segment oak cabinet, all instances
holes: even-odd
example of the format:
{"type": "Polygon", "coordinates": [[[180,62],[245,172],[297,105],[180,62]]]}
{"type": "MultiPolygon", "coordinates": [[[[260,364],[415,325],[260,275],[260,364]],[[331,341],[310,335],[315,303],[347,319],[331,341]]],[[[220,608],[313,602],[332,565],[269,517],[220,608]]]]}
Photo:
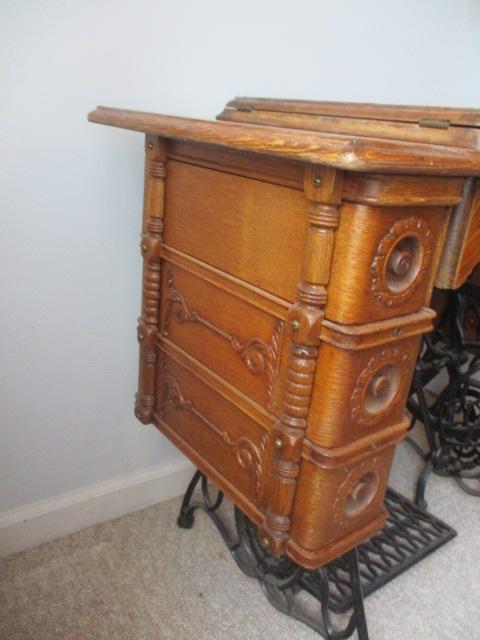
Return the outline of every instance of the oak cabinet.
{"type": "Polygon", "coordinates": [[[140,371],[135,413],[143,423],[153,423],[258,525],[261,541],[273,554],[286,554],[305,567],[319,567],[366,539],[380,529],[386,516],[383,501],[396,442],[403,438],[409,423],[404,409],[422,334],[430,330],[436,314],[429,307],[433,286],[458,287],[480,260],[479,232],[480,112],[471,110],[249,99],[231,101],[215,123],[98,107],[89,120],[146,133],[145,191],[141,248],[144,263],[142,312],[139,323],[140,371]]]}

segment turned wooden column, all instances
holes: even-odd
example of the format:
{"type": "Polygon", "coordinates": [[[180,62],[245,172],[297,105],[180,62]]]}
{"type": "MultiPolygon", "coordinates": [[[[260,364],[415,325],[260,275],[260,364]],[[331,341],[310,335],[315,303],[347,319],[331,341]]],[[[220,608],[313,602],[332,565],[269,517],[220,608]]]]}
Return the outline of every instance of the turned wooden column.
{"type": "Polygon", "coordinates": [[[342,174],[334,169],[309,165],[305,169],[304,191],[311,202],[307,212],[308,226],[302,269],[302,278],[297,289],[297,301],[290,309],[287,325],[290,336],[290,343],[287,369],[283,385],[283,410],[273,429],[274,447],[272,493],[270,504],[260,531],[260,541],[274,554],[284,553],[290,530],[290,519],[300,467],[301,450],[306,428],[318,353],[320,330],[327,298],[327,291],[334,245],[335,230],[338,224],[338,206],[341,198],[342,174]]]}
{"type": "Polygon", "coordinates": [[[143,259],[142,300],[142,309],[137,332],[140,349],[140,358],[138,391],[136,395],[135,416],[145,424],[150,423],[153,415],[157,353],[155,345],[159,322],[159,312],[161,281],[160,253],[163,233],[164,199],[166,168],[165,140],[147,134],[145,144],[145,174],[143,220],[140,246],[143,259]]]}

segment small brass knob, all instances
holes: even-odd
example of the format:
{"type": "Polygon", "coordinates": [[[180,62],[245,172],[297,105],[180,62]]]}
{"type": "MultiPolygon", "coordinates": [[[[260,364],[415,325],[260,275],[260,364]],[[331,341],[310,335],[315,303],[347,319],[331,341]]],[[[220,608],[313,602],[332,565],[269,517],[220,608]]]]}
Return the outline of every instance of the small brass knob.
{"type": "Polygon", "coordinates": [[[148,144],[148,149],[151,149],[149,150],[153,149],[153,143],[151,142],[149,143],[148,144]]]}
{"type": "Polygon", "coordinates": [[[275,448],[280,449],[283,447],[283,442],[281,438],[279,437],[274,440],[274,444],[275,448]]]}
{"type": "Polygon", "coordinates": [[[261,547],[267,548],[269,546],[269,542],[268,538],[264,537],[260,540],[261,547]]]}
{"type": "Polygon", "coordinates": [[[401,328],[398,327],[394,329],[394,333],[397,337],[398,336],[402,335],[403,332],[401,328]]]}
{"type": "Polygon", "coordinates": [[[139,341],[143,341],[144,339],[144,335],[140,333],[138,337],[139,341]]]}
{"type": "Polygon", "coordinates": [[[321,183],[321,176],[315,176],[313,180],[313,184],[315,187],[319,187],[321,183]]]}
{"type": "Polygon", "coordinates": [[[142,244],[141,247],[143,253],[146,253],[147,252],[148,246],[146,244],[142,244]]]}
{"type": "Polygon", "coordinates": [[[293,331],[297,331],[299,330],[301,325],[300,326],[300,321],[295,319],[296,320],[292,320],[291,325],[293,331]]]}

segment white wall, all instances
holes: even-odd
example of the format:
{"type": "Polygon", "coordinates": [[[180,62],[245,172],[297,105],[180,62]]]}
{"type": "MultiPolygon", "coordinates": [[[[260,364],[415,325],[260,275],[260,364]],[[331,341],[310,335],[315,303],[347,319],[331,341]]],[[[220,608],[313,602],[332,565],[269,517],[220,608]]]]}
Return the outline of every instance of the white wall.
{"type": "Polygon", "coordinates": [[[480,106],[480,0],[277,0],[273,1],[115,0],[0,0],[0,185],[2,232],[0,236],[1,329],[0,338],[0,512],[166,462],[173,463],[181,457],[153,427],[143,427],[133,418],[132,401],[136,385],[137,351],[135,329],[140,297],[140,259],[138,247],[143,177],[143,136],[86,123],[86,113],[98,104],[209,118],[220,112],[225,102],[236,95],[472,106],[480,106]]]}

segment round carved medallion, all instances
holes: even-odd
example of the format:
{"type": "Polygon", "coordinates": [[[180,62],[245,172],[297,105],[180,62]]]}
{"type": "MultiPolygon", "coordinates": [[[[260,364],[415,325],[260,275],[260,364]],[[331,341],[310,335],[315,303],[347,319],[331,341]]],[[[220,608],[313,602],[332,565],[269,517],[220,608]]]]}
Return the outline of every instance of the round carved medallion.
{"type": "Polygon", "coordinates": [[[425,221],[412,215],[411,217],[397,221],[379,243],[375,256],[372,262],[372,292],[376,299],[383,305],[390,306],[401,303],[408,299],[423,280],[427,274],[432,250],[432,233],[425,221]]]}
{"type": "Polygon", "coordinates": [[[351,415],[352,421],[361,426],[373,425],[393,409],[400,394],[403,380],[409,380],[410,374],[410,357],[406,354],[402,354],[399,349],[394,348],[383,350],[372,357],[360,375],[352,395],[352,406],[351,415]]]}
{"type": "Polygon", "coordinates": [[[384,462],[379,458],[375,457],[364,461],[363,463],[349,471],[347,476],[340,486],[335,499],[333,507],[333,512],[334,522],[343,527],[347,527],[351,520],[364,514],[376,500],[381,486],[381,477],[387,473],[384,462]]]}

